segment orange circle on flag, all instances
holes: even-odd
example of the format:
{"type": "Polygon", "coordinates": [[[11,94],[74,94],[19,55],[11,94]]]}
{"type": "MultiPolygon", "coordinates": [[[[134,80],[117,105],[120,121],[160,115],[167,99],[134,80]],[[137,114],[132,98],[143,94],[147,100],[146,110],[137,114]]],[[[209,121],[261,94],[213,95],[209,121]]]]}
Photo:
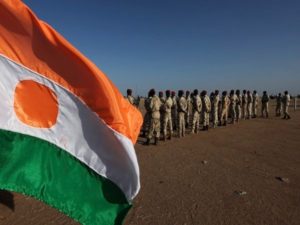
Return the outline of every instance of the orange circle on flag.
{"type": "Polygon", "coordinates": [[[48,87],[35,81],[31,80],[23,80],[18,83],[15,89],[14,98],[14,110],[19,120],[28,125],[33,127],[42,128],[49,128],[53,126],[56,122],[58,114],[58,102],[56,94],[48,87]]]}

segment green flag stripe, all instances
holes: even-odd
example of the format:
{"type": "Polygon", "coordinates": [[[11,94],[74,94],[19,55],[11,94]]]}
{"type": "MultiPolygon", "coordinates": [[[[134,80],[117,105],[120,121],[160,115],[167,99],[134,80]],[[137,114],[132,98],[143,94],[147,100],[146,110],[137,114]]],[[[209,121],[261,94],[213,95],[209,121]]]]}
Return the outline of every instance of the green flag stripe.
{"type": "Polygon", "coordinates": [[[124,218],[131,206],[127,201],[122,191],[113,183],[109,180],[100,176],[62,149],[48,142],[31,136],[4,130],[0,130],[0,189],[4,189],[21,193],[35,198],[44,202],[68,215],[83,224],[121,224],[124,218]]]}

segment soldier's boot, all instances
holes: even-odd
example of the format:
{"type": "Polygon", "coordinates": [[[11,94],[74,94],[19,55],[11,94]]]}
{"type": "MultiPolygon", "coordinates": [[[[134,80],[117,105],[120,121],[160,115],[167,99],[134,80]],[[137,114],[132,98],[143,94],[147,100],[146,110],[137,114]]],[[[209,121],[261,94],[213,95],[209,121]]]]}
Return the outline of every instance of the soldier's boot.
{"type": "Polygon", "coordinates": [[[290,115],[287,115],[287,119],[291,119],[290,115]]]}
{"type": "Polygon", "coordinates": [[[171,140],[172,139],[172,135],[171,133],[168,139],[171,140]]]}
{"type": "Polygon", "coordinates": [[[159,139],[160,138],[156,137],[155,138],[154,144],[157,145],[158,145],[159,139]]]}
{"type": "Polygon", "coordinates": [[[227,126],[227,121],[225,121],[223,125],[226,126],[227,126]]]}
{"type": "Polygon", "coordinates": [[[150,138],[147,138],[146,143],[145,141],[145,145],[150,145],[150,138]]]}

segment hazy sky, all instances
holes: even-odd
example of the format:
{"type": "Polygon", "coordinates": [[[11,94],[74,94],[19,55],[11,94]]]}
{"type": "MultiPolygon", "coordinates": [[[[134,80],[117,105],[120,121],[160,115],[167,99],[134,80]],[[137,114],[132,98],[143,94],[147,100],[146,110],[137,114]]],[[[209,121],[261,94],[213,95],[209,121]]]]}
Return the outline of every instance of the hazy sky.
{"type": "Polygon", "coordinates": [[[209,91],[215,89],[256,89],[260,92],[266,89],[270,94],[287,89],[293,94],[300,93],[300,0],[237,0],[233,1],[219,0],[124,0],[23,0],[27,5],[42,19],[51,25],[90,59],[125,93],[126,88],[132,88],[137,94],[145,94],[149,88],[154,88],[158,91],[168,89],[205,89],[209,91]]]}

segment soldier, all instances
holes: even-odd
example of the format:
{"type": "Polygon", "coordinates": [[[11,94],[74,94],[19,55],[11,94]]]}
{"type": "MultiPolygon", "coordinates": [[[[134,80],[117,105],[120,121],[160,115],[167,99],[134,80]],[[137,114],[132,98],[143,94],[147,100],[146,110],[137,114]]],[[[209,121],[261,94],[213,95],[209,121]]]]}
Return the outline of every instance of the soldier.
{"type": "Polygon", "coordinates": [[[237,98],[236,103],[236,120],[238,123],[241,118],[241,114],[242,116],[241,112],[242,98],[242,97],[240,93],[240,90],[236,90],[236,94],[237,98]]]}
{"type": "Polygon", "coordinates": [[[276,109],[275,113],[277,117],[280,117],[282,112],[282,97],[280,92],[276,98],[276,109]]]}
{"type": "Polygon", "coordinates": [[[259,97],[256,90],[254,90],[252,96],[253,100],[252,105],[252,117],[255,118],[257,117],[257,112],[259,97]]]}
{"type": "Polygon", "coordinates": [[[144,99],[144,107],[146,112],[144,116],[143,125],[143,132],[142,136],[145,137],[148,135],[149,131],[151,117],[151,113],[150,102],[152,98],[150,95],[150,92],[148,92],[148,97],[144,99]]]}
{"type": "Polygon", "coordinates": [[[190,125],[191,117],[190,119],[191,115],[190,114],[192,109],[192,105],[191,100],[190,91],[187,90],[186,93],[187,109],[187,113],[185,115],[185,121],[186,127],[187,129],[190,125]]]}
{"type": "Polygon", "coordinates": [[[175,91],[172,91],[171,93],[171,97],[173,101],[173,104],[171,112],[172,112],[172,119],[173,131],[177,129],[177,100],[175,91]]]}
{"type": "Polygon", "coordinates": [[[232,124],[234,124],[236,119],[236,105],[237,97],[233,89],[232,91],[231,89],[230,94],[230,101],[229,110],[232,124]]]}
{"type": "Polygon", "coordinates": [[[136,102],[133,96],[132,95],[132,89],[127,89],[127,94],[126,98],[130,104],[131,104],[135,106],[136,106],[136,102]]]}
{"type": "Polygon", "coordinates": [[[250,92],[251,91],[247,91],[247,118],[250,119],[251,119],[252,113],[252,106],[253,98],[250,92]]]}
{"type": "Polygon", "coordinates": [[[187,112],[187,102],[184,96],[183,97],[184,93],[182,90],[179,90],[178,93],[178,100],[177,104],[178,114],[178,137],[180,138],[185,136],[185,115],[187,112]]]}
{"type": "Polygon", "coordinates": [[[222,112],[220,121],[220,125],[226,126],[227,125],[228,113],[228,108],[230,104],[230,101],[227,95],[227,91],[223,91],[222,94],[222,112]]]}
{"type": "Polygon", "coordinates": [[[245,90],[243,90],[242,101],[242,118],[245,120],[247,117],[247,108],[248,98],[247,91],[245,90]]]}
{"type": "Polygon", "coordinates": [[[193,116],[192,129],[191,133],[198,133],[200,119],[200,115],[202,107],[202,102],[197,89],[196,88],[193,92],[192,107],[193,116]]]}
{"type": "Polygon", "coordinates": [[[203,125],[203,129],[201,130],[208,131],[209,127],[209,121],[210,123],[209,117],[211,110],[211,103],[210,99],[207,94],[207,91],[204,90],[201,92],[202,104],[203,102],[202,107],[202,111],[203,125]]]}
{"type": "Polygon", "coordinates": [[[160,121],[161,133],[163,133],[163,124],[164,118],[165,108],[164,110],[165,103],[165,99],[163,95],[163,93],[161,90],[159,93],[159,96],[158,96],[161,102],[160,113],[160,121]]]}
{"type": "Polygon", "coordinates": [[[262,104],[261,112],[261,116],[264,117],[264,113],[266,114],[266,118],[268,118],[269,114],[268,104],[270,99],[269,96],[268,96],[266,91],[263,91],[263,95],[261,100],[262,104]]]}
{"type": "Polygon", "coordinates": [[[152,88],[149,92],[149,96],[151,97],[149,106],[151,111],[151,116],[150,129],[148,134],[147,137],[146,145],[149,145],[154,134],[155,136],[155,140],[154,144],[157,145],[159,140],[160,134],[160,112],[161,102],[158,96],[155,95],[155,90],[153,89],[152,88]]]}
{"type": "Polygon", "coordinates": [[[165,92],[166,94],[166,99],[164,105],[164,111],[165,109],[164,115],[163,128],[164,126],[163,133],[164,135],[163,140],[165,141],[167,137],[167,130],[169,130],[169,138],[167,139],[171,140],[173,132],[172,123],[172,119],[171,110],[173,105],[173,101],[170,95],[171,95],[170,89],[165,92]]]}
{"type": "Polygon", "coordinates": [[[219,116],[218,114],[219,110],[219,105],[220,99],[219,94],[219,90],[215,90],[214,95],[212,102],[212,115],[213,127],[216,128],[218,124],[219,116]]]}
{"type": "Polygon", "coordinates": [[[291,119],[291,118],[288,112],[288,108],[290,103],[290,94],[289,96],[288,91],[285,91],[284,94],[282,101],[283,103],[283,109],[284,115],[283,119],[291,119]]]}

